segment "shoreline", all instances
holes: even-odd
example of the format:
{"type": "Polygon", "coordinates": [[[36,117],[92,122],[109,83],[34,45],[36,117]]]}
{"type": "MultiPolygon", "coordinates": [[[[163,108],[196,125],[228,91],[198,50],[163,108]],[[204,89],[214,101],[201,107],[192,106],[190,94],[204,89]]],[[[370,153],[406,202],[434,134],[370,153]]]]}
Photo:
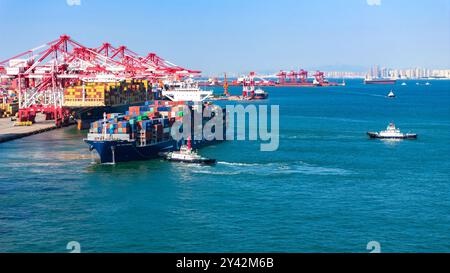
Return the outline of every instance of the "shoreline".
{"type": "MultiPolygon", "coordinates": [[[[9,118],[2,118],[0,121],[0,143],[3,143],[23,138],[29,136],[65,127],[57,127],[52,119],[47,121],[41,119],[37,121],[37,122],[30,126],[14,126],[14,122],[10,121],[9,118]]],[[[68,126],[74,125],[73,123],[68,126]]]]}

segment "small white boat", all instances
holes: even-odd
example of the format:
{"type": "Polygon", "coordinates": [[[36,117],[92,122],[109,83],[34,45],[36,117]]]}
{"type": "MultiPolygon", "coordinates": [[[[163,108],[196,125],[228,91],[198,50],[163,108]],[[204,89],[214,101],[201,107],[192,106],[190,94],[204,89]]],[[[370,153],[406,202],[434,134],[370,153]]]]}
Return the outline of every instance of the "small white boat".
{"type": "Polygon", "coordinates": [[[370,138],[387,139],[415,139],[417,138],[417,134],[413,134],[407,133],[406,134],[399,132],[401,131],[397,128],[396,128],[394,123],[390,123],[385,131],[377,132],[370,132],[366,133],[368,134],[370,138]]]}
{"type": "Polygon", "coordinates": [[[431,83],[427,82],[424,84],[427,86],[431,85],[431,83]]]}
{"type": "Polygon", "coordinates": [[[396,96],[392,90],[391,90],[387,96],[387,97],[392,98],[396,97],[396,96]]]}
{"type": "Polygon", "coordinates": [[[404,82],[400,85],[404,86],[408,85],[404,82]]]}

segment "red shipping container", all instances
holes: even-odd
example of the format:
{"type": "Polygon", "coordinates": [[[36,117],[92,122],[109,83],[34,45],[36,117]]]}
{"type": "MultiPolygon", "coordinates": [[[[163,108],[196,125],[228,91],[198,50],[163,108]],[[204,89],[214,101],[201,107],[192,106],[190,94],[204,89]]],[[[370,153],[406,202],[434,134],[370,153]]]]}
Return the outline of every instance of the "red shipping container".
{"type": "Polygon", "coordinates": [[[129,110],[130,114],[135,115],[136,115],[136,116],[140,114],[140,107],[138,106],[132,106],[128,108],[130,109],[129,110]]]}

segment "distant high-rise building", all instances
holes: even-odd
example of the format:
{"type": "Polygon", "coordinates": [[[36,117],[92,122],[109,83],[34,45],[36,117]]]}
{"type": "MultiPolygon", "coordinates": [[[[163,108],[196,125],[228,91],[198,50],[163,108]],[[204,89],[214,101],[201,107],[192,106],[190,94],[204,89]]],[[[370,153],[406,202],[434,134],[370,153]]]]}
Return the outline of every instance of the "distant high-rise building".
{"type": "Polygon", "coordinates": [[[370,78],[379,78],[381,77],[381,73],[380,68],[378,65],[375,65],[371,67],[370,70],[369,74],[370,78]]]}
{"type": "Polygon", "coordinates": [[[419,68],[421,67],[402,69],[393,69],[384,67],[380,69],[379,66],[374,65],[370,67],[370,69],[367,73],[334,71],[325,72],[325,76],[328,78],[362,78],[366,77],[373,78],[384,77],[382,78],[405,79],[435,78],[445,78],[450,79],[450,69],[443,69],[439,70],[437,69],[419,68]]]}

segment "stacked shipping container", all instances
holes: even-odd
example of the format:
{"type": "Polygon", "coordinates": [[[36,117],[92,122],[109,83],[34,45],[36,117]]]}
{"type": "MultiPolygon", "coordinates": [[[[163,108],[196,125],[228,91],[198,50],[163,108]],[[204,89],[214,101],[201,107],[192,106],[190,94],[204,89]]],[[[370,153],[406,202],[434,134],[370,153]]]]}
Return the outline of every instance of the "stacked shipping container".
{"type": "Polygon", "coordinates": [[[88,107],[111,106],[140,103],[146,101],[151,94],[151,86],[149,90],[149,84],[147,80],[128,80],[120,82],[98,83],[84,83],[69,87],[64,90],[64,107],[88,107]]]}
{"type": "Polygon", "coordinates": [[[0,98],[0,118],[5,117],[10,117],[15,116],[18,111],[18,103],[16,102],[6,102],[6,99],[2,100],[0,98]]]}
{"type": "Polygon", "coordinates": [[[111,113],[106,115],[106,120],[101,120],[91,123],[90,133],[94,134],[127,135],[132,139],[136,139],[140,145],[144,146],[154,142],[158,142],[170,139],[170,128],[176,120],[182,119],[183,115],[183,106],[182,102],[157,102],[147,102],[145,106],[130,106],[128,110],[124,115],[122,114],[111,113]]]}

